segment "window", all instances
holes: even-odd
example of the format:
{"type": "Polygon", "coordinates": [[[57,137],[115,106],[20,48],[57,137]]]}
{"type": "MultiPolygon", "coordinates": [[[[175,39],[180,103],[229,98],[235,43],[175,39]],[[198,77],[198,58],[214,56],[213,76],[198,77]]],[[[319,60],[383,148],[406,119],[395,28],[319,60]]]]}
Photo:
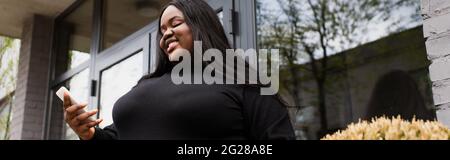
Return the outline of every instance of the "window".
{"type": "Polygon", "coordinates": [[[105,119],[100,125],[100,127],[104,127],[113,123],[112,114],[112,110],[115,103],[118,99],[129,91],[130,91],[132,87],[136,85],[137,81],[142,77],[143,73],[143,60],[143,52],[141,51],[134,55],[105,70],[101,74],[100,102],[99,113],[101,118],[105,119]]]}
{"type": "Polygon", "coordinates": [[[114,0],[106,0],[104,5],[105,11],[104,23],[103,30],[103,35],[102,48],[106,49],[112,46],[116,43],[135,32],[147,25],[151,22],[159,18],[160,10],[162,6],[168,1],[166,0],[161,1],[147,0],[122,0],[118,1],[114,0]]]}
{"type": "Polygon", "coordinates": [[[76,9],[71,13],[64,18],[59,23],[59,46],[58,53],[62,52],[67,54],[62,54],[60,58],[64,60],[67,66],[67,70],[74,68],[85,62],[89,60],[90,56],[90,51],[92,40],[92,30],[93,8],[93,0],[86,0],[76,9]]]}
{"type": "MultiPolygon", "coordinates": [[[[327,133],[331,133],[361,119],[366,119],[376,110],[384,106],[387,101],[396,102],[396,107],[406,107],[410,104],[419,105],[427,111],[413,113],[417,115],[425,114],[433,116],[433,105],[427,66],[431,62],[427,61],[421,24],[420,9],[420,1],[416,0],[409,1],[389,0],[368,5],[362,1],[347,1],[299,0],[295,1],[283,0],[278,1],[266,0],[256,0],[257,43],[260,49],[279,49],[282,60],[280,75],[280,93],[291,105],[291,109],[297,135],[299,139],[318,139],[327,133]],[[400,95],[379,100],[380,94],[395,92],[400,95]],[[390,92],[395,86],[400,88],[390,92]],[[412,92],[399,92],[407,89],[412,92]],[[403,86],[407,82],[411,86],[403,86]],[[389,83],[385,83],[387,78],[389,83]],[[397,86],[395,81],[399,82],[397,86]]],[[[382,114],[391,114],[386,111],[382,114]]]]}

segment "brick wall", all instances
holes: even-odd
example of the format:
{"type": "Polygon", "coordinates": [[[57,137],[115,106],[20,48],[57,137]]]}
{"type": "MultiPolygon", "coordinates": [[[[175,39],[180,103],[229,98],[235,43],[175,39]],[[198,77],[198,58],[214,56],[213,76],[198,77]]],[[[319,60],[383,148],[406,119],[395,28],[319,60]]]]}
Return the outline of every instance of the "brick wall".
{"type": "Polygon", "coordinates": [[[12,113],[13,114],[10,134],[12,139],[43,139],[45,114],[48,85],[49,81],[48,77],[50,59],[51,37],[53,22],[51,19],[41,16],[35,15],[25,22],[21,39],[21,45],[17,80],[16,97],[12,113]]]}
{"type": "Polygon", "coordinates": [[[438,120],[450,127],[450,0],[422,0],[422,13],[424,21],[424,36],[426,39],[426,46],[428,57],[432,62],[429,68],[430,72],[430,78],[433,83],[433,97],[436,107],[438,108],[437,113],[438,120]]]}

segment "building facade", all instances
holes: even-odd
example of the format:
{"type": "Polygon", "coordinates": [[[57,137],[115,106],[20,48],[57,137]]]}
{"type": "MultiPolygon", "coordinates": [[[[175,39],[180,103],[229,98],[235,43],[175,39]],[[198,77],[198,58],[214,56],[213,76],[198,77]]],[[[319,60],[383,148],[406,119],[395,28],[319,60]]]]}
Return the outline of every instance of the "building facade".
{"type": "MultiPolygon", "coordinates": [[[[328,75],[329,79],[325,83],[326,87],[327,119],[330,130],[344,129],[348,124],[357,122],[361,119],[365,119],[368,112],[369,104],[374,93],[373,92],[376,87],[377,82],[385,75],[397,71],[403,71],[408,74],[416,83],[427,110],[430,112],[435,112],[435,108],[433,102],[432,89],[428,68],[430,62],[427,58],[425,46],[425,39],[423,38],[422,25],[408,30],[400,32],[337,54],[329,57],[329,60],[336,62],[342,61],[342,56],[346,56],[347,66],[340,65],[342,63],[330,63],[332,70],[328,75]]],[[[312,119],[300,118],[300,122],[297,122],[297,130],[304,129],[310,139],[318,139],[315,134],[319,130],[320,120],[317,118],[317,109],[311,106],[317,106],[317,101],[316,97],[317,89],[315,82],[311,73],[299,70],[299,75],[301,75],[301,86],[299,87],[301,100],[301,106],[307,106],[302,109],[316,114],[312,119]]],[[[304,64],[306,68],[310,64],[304,64]]],[[[408,107],[406,106],[397,106],[400,107],[408,107]]],[[[402,95],[406,97],[409,95],[402,95]]]]}
{"type": "MultiPolygon", "coordinates": [[[[152,0],[62,0],[54,1],[24,0],[20,1],[0,0],[0,5],[6,9],[0,11],[0,34],[21,39],[18,73],[9,134],[10,139],[77,139],[77,136],[64,124],[62,103],[56,96],[54,92],[62,86],[69,88],[78,101],[88,102],[88,109],[100,109],[97,118],[104,118],[100,128],[112,123],[112,108],[115,101],[133,87],[141,76],[152,72],[158,46],[157,36],[159,12],[167,0],[156,1],[152,0]]],[[[367,81],[363,78],[352,79],[351,77],[360,77],[361,73],[373,69],[381,63],[387,68],[398,68],[420,76],[428,74],[428,61],[424,59],[423,37],[417,35],[422,33],[422,26],[408,31],[410,37],[398,35],[386,40],[394,43],[398,39],[415,39],[410,43],[399,43],[389,52],[366,51],[380,46],[380,42],[348,51],[353,58],[350,80],[360,80],[368,88],[349,87],[337,89],[348,95],[341,95],[345,101],[329,101],[328,119],[330,124],[329,128],[341,127],[358,119],[365,111],[366,98],[358,95],[371,91],[375,79],[386,70],[379,70],[367,81]],[[395,52],[406,48],[415,51],[416,56],[408,56],[407,52],[395,52]],[[379,63],[374,61],[381,59],[387,60],[379,63]],[[345,99],[349,96],[362,98],[345,99]],[[367,53],[371,54],[358,55],[354,53],[367,53]],[[381,53],[385,58],[377,58],[381,53]]],[[[448,104],[450,100],[449,70],[441,69],[449,66],[448,56],[449,25],[441,24],[450,14],[447,1],[422,0],[422,10],[425,14],[424,28],[428,57],[432,62],[430,69],[430,76],[433,83],[433,93],[426,92],[426,84],[423,88],[424,97],[435,97],[428,103],[433,104],[444,110],[438,110],[438,120],[450,125],[448,104]]],[[[256,10],[259,0],[205,0],[215,10],[223,25],[230,43],[236,48],[246,49],[258,47],[257,21],[258,17],[256,10]]],[[[314,95],[308,95],[306,88],[305,94],[298,95],[303,99],[314,99],[314,95]]],[[[315,86],[312,82],[305,81],[303,86],[315,86]]],[[[304,106],[314,105],[314,102],[304,101],[304,106]]]]}

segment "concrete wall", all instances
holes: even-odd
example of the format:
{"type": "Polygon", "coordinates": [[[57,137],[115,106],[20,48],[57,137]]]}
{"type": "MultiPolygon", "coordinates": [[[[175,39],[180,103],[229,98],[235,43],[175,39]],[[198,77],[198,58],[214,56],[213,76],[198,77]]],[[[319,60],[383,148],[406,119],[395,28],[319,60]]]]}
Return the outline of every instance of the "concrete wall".
{"type": "Polygon", "coordinates": [[[438,109],[437,114],[438,120],[450,127],[450,0],[422,0],[422,13],[424,21],[424,36],[426,39],[426,46],[428,58],[432,62],[429,68],[430,72],[430,76],[433,86],[433,95],[434,103],[438,109]]]}

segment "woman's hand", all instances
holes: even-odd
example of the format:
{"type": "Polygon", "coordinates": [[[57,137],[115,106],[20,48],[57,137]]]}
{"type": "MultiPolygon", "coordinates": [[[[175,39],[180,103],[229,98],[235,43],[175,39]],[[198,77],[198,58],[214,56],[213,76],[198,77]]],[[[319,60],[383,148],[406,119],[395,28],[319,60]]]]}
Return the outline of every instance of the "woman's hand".
{"type": "Polygon", "coordinates": [[[95,115],[98,111],[99,110],[94,110],[86,112],[79,114],[79,111],[86,107],[88,105],[86,104],[72,104],[69,97],[65,92],[64,95],[64,117],[65,121],[79,137],[83,140],[89,140],[93,138],[95,131],[94,125],[95,126],[102,122],[102,119],[98,119],[93,121],[88,119],[90,116],[95,115]]]}

